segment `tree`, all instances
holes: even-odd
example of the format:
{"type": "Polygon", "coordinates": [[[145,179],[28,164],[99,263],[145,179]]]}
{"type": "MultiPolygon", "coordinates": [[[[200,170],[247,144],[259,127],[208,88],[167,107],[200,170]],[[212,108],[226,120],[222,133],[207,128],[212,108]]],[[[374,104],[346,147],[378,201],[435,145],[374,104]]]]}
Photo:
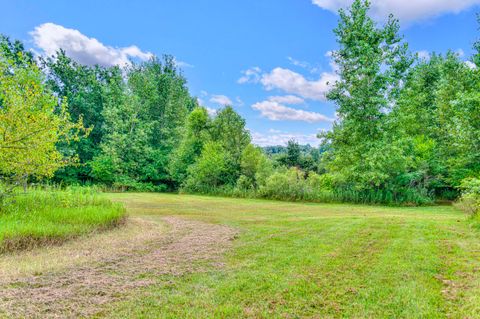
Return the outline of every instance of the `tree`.
{"type": "Polygon", "coordinates": [[[232,184],[231,168],[230,165],[231,159],[222,145],[218,142],[209,141],[204,145],[201,156],[198,159],[194,165],[190,166],[189,171],[188,178],[185,185],[185,189],[190,191],[210,193],[215,191],[222,186],[232,184]]]}
{"type": "Polygon", "coordinates": [[[162,60],[155,57],[148,61],[137,65],[133,65],[127,69],[128,77],[128,90],[135,96],[144,115],[144,120],[150,123],[151,127],[149,142],[152,149],[152,173],[155,169],[155,174],[150,176],[149,180],[155,184],[162,184],[174,188],[177,182],[171,178],[169,171],[169,164],[175,150],[182,140],[188,115],[198,104],[194,98],[190,96],[185,79],[178,68],[173,57],[165,55],[162,60]]]}
{"type": "Polygon", "coordinates": [[[334,30],[340,48],[332,54],[339,69],[340,80],[335,83],[327,96],[329,100],[336,103],[339,120],[334,125],[332,131],[322,135],[326,144],[330,144],[331,154],[327,157],[331,159],[327,166],[328,171],[336,176],[340,184],[353,184],[357,188],[369,188],[384,187],[390,176],[392,166],[398,167],[399,158],[395,156],[401,147],[392,136],[387,136],[386,121],[387,114],[395,104],[404,78],[413,61],[409,55],[407,45],[398,34],[399,26],[398,21],[390,16],[384,27],[377,27],[376,23],[368,16],[370,5],[368,1],[355,0],[348,11],[340,10],[340,19],[338,27],[334,30]]]}
{"type": "Polygon", "coordinates": [[[150,119],[147,111],[141,107],[141,104],[136,96],[129,94],[122,77],[120,73],[116,78],[111,80],[104,92],[105,107],[102,113],[105,122],[104,127],[104,136],[101,146],[101,153],[95,157],[92,164],[94,177],[101,182],[114,185],[123,189],[127,188],[138,189],[141,183],[147,183],[157,179],[157,172],[154,162],[154,150],[151,144],[151,137],[154,125],[150,119]]]}
{"type": "Polygon", "coordinates": [[[250,134],[245,127],[245,120],[237,113],[234,110],[231,106],[226,106],[226,107],[218,111],[216,116],[212,123],[211,134],[212,139],[219,142],[223,146],[224,150],[230,154],[235,168],[239,172],[240,170],[240,164],[242,153],[245,148],[251,141],[250,134]]]}
{"type": "MultiPolygon", "coordinates": [[[[196,107],[196,101],[189,95],[185,80],[175,65],[173,58],[166,56],[163,61],[156,58],[138,65],[133,64],[121,72],[112,73],[109,82],[103,86],[102,95],[104,106],[101,114],[103,118],[101,151],[92,164],[94,168],[93,174],[99,181],[125,188],[142,189],[146,188],[161,190],[168,188],[173,189],[178,186],[181,179],[185,178],[186,167],[181,165],[175,158],[182,155],[177,154],[176,150],[182,142],[186,129],[187,118],[192,109],[196,107]],[[114,176],[108,173],[109,167],[115,172],[114,176]]],[[[183,145],[185,153],[190,151],[189,145],[183,145]]]]}
{"type": "Polygon", "coordinates": [[[55,56],[45,58],[42,62],[43,68],[47,78],[47,85],[55,93],[68,101],[68,110],[73,120],[83,119],[83,124],[91,130],[90,134],[78,140],[59,144],[61,151],[66,155],[76,154],[79,159],[78,163],[64,167],[56,173],[56,180],[69,183],[85,182],[92,179],[90,163],[95,156],[99,155],[100,147],[103,137],[104,118],[102,113],[105,106],[104,90],[110,81],[122,72],[116,67],[112,68],[106,68],[98,66],[93,67],[82,65],[69,58],[64,51],[60,49],[55,56]]]}
{"type": "Polygon", "coordinates": [[[287,151],[285,160],[287,165],[287,166],[291,167],[295,166],[299,167],[301,163],[301,154],[299,144],[294,140],[289,140],[287,144],[287,151]]]}
{"type": "Polygon", "coordinates": [[[438,196],[443,196],[448,192],[456,194],[455,188],[459,187],[463,179],[476,176],[480,171],[480,106],[480,97],[477,92],[480,84],[479,70],[469,68],[455,53],[449,52],[446,56],[432,55],[429,61],[423,61],[414,67],[406,81],[396,108],[391,115],[391,121],[394,129],[408,147],[407,156],[411,158],[408,177],[411,183],[418,184],[433,191],[438,196]]]}
{"type": "Polygon", "coordinates": [[[271,163],[260,148],[250,144],[245,147],[242,153],[241,164],[241,175],[238,181],[237,180],[237,185],[241,184],[241,187],[245,189],[255,189],[259,186],[264,183],[266,178],[272,171],[271,163]],[[239,182],[241,178],[241,183],[239,182]]]}
{"type": "Polygon", "coordinates": [[[195,163],[202,151],[204,144],[210,139],[209,130],[211,125],[211,121],[205,108],[201,107],[196,107],[189,115],[187,119],[186,129],[184,136],[179,145],[172,154],[169,166],[169,172],[173,180],[179,185],[184,183],[188,175],[188,167],[195,163]]]}
{"type": "Polygon", "coordinates": [[[51,177],[56,170],[69,162],[72,158],[65,158],[56,147],[57,143],[62,140],[76,140],[83,129],[81,119],[76,123],[71,122],[66,103],[57,104],[57,98],[44,86],[42,74],[36,65],[28,62],[20,63],[10,59],[9,56],[0,55],[0,173],[5,182],[16,184],[26,181],[28,177],[51,177]]]}
{"type": "Polygon", "coordinates": [[[5,59],[9,61],[19,67],[24,66],[22,67],[27,67],[34,62],[33,55],[30,51],[26,51],[22,42],[18,40],[12,41],[6,36],[0,34],[0,55],[5,59]]]}

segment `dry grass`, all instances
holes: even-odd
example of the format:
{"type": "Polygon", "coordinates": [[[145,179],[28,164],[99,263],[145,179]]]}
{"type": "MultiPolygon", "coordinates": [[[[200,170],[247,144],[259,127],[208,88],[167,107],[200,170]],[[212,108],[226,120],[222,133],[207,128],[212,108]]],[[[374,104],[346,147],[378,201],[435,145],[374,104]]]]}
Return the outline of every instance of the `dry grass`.
{"type": "Polygon", "coordinates": [[[168,229],[153,221],[135,220],[127,236],[113,237],[112,234],[89,239],[79,244],[55,249],[48,257],[61,256],[54,264],[45,263],[48,250],[33,255],[13,256],[1,262],[9,264],[17,259],[23,266],[33,259],[37,261],[33,268],[17,272],[10,270],[5,271],[0,282],[0,306],[6,316],[16,318],[32,317],[51,318],[74,318],[91,316],[102,310],[104,306],[128,296],[136,289],[156,283],[160,275],[178,275],[194,271],[198,272],[208,265],[217,265],[223,252],[235,233],[230,227],[212,225],[170,217],[166,217],[162,219],[168,229]],[[72,251],[78,254],[72,259],[72,251]]]}

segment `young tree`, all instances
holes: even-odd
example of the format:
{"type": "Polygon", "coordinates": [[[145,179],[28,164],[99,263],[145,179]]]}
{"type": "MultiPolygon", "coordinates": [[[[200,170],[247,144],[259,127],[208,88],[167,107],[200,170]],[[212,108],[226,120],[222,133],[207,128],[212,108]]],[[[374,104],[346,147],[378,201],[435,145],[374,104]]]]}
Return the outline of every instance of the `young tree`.
{"type": "Polygon", "coordinates": [[[182,140],[188,115],[198,104],[194,98],[190,96],[185,79],[178,68],[173,57],[165,55],[162,60],[155,57],[148,61],[138,65],[133,65],[127,70],[128,76],[128,90],[135,96],[145,115],[144,120],[152,125],[149,140],[152,151],[152,170],[157,172],[149,178],[152,183],[167,185],[173,188],[176,184],[169,173],[169,164],[174,151],[182,140]]]}
{"type": "Polygon", "coordinates": [[[265,155],[261,149],[249,143],[245,148],[242,153],[241,164],[241,175],[236,185],[243,189],[255,189],[264,183],[266,178],[272,171],[272,166],[269,159],[265,155]]]}
{"type": "Polygon", "coordinates": [[[403,178],[413,185],[418,185],[442,197],[454,197],[459,194],[455,189],[460,186],[463,179],[477,176],[480,172],[480,96],[477,92],[480,84],[480,74],[478,70],[469,68],[455,53],[449,52],[445,56],[433,55],[429,60],[418,63],[411,71],[406,81],[397,105],[390,117],[392,128],[407,147],[405,154],[410,158],[408,172],[403,178]]]}
{"type": "Polygon", "coordinates": [[[0,55],[0,174],[5,181],[15,184],[26,181],[28,177],[51,177],[56,170],[68,163],[68,158],[66,158],[57,150],[56,145],[60,140],[76,140],[82,128],[81,118],[76,124],[71,122],[66,103],[57,104],[57,98],[45,88],[41,72],[35,64],[27,62],[21,64],[7,58],[8,56],[0,55]]]}
{"type": "Polygon", "coordinates": [[[301,153],[299,143],[294,140],[289,140],[287,144],[287,151],[285,161],[287,166],[290,167],[297,166],[295,167],[300,167],[301,163],[301,153]]]}
{"type": "Polygon", "coordinates": [[[201,156],[198,159],[195,164],[189,167],[189,171],[188,178],[185,185],[185,189],[198,192],[207,193],[213,192],[222,186],[232,184],[231,168],[230,167],[231,158],[222,145],[218,142],[209,141],[204,145],[201,156]]]}

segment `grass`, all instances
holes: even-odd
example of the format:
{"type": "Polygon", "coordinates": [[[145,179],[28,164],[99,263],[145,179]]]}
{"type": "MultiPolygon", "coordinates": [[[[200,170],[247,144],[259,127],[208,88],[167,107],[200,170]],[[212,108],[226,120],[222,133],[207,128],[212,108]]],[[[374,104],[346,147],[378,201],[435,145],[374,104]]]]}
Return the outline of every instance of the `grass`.
{"type": "Polygon", "coordinates": [[[241,231],[233,249],[226,257],[223,269],[180,276],[164,276],[159,283],[137,293],[129,300],[112,305],[109,311],[102,313],[99,317],[130,318],[480,318],[480,232],[463,213],[450,206],[426,207],[390,207],[332,204],[287,203],[263,200],[220,198],[184,195],[152,194],[110,194],[109,198],[126,203],[129,214],[143,218],[156,218],[166,215],[173,215],[236,227],[241,231]]]}
{"type": "Polygon", "coordinates": [[[0,210],[0,253],[16,250],[27,249],[44,245],[61,243],[71,238],[86,234],[101,229],[109,228],[121,222],[125,214],[124,207],[98,195],[94,190],[87,188],[70,188],[66,190],[43,189],[31,190],[24,194],[18,194],[13,201],[0,210]]]}

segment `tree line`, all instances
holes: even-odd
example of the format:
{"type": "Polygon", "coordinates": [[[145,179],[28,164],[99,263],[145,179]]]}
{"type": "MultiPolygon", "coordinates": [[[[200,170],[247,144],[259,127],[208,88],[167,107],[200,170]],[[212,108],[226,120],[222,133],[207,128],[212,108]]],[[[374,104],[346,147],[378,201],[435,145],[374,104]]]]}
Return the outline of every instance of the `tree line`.
{"type": "Polygon", "coordinates": [[[149,191],[175,191],[298,200],[423,204],[438,199],[455,199],[463,192],[472,194],[480,173],[480,42],[474,45],[476,52],[468,64],[452,51],[442,55],[432,53],[429,59],[420,59],[409,51],[408,45],[399,33],[400,23],[391,15],[383,25],[377,23],[368,16],[369,1],[356,0],[349,9],[339,11],[339,24],[334,31],[338,45],[333,57],[340,80],[332,84],[327,98],[335,103],[338,117],[331,130],[320,135],[322,143],[319,148],[303,147],[292,141],[285,148],[273,147],[262,149],[252,144],[244,119],[230,106],[225,106],[212,117],[189,92],[186,80],[170,55],[140,63],[132,63],[125,67],[86,66],[76,63],[62,49],[53,56],[36,58],[20,43],[3,36],[0,40],[0,170],[4,192],[7,186],[45,180],[63,184],[100,184],[115,189],[149,191]]]}

